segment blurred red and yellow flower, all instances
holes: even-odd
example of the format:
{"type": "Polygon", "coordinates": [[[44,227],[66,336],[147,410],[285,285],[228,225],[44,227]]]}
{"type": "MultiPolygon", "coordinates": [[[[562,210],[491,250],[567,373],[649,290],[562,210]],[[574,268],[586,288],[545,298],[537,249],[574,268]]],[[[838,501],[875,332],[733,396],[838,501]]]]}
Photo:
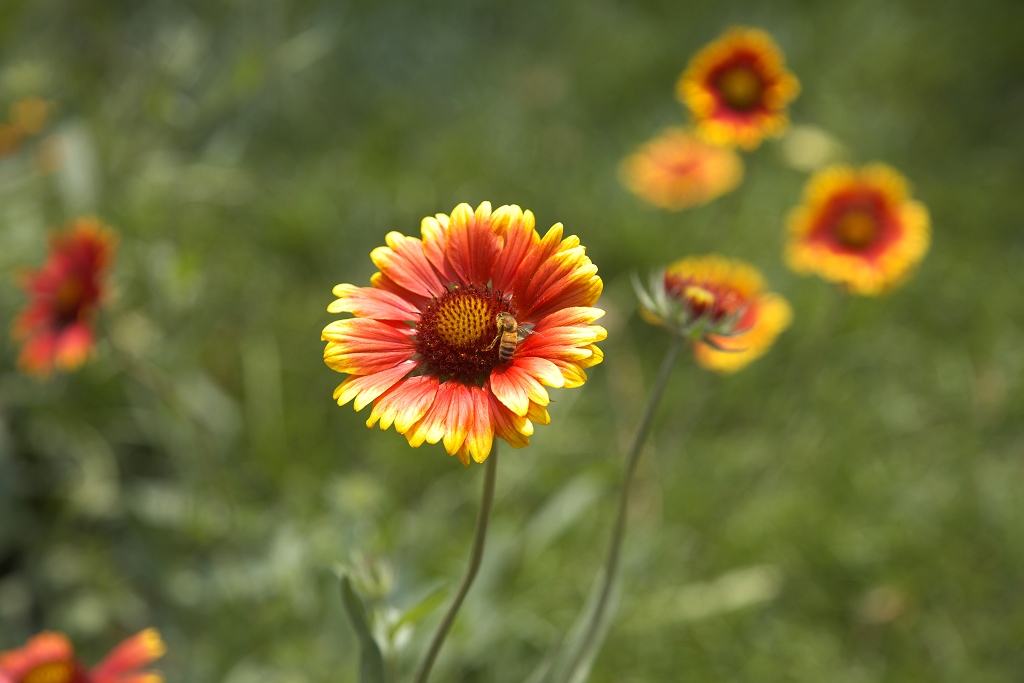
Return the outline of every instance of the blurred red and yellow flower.
{"type": "Polygon", "coordinates": [[[872,164],[859,169],[840,165],[829,167],[812,177],[805,186],[804,203],[789,214],[786,261],[794,271],[803,274],[815,273],[828,280],[843,284],[853,293],[861,295],[878,295],[901,283],[926,254],[930,241],[930,219],[925,205],[910,199],[908,183],[899,172],[883,164],[872,164]]]}
{"type": "Polygon", "coordinates": [[[720,145],[735,145],[748,150],[758,147],[764,138],[781,136],[788,123],[787,105],[799,94],[800,86],[796,78],[784,65],[784,56],[769,34],[759,29],[735,27],[697,53],[677,82],[676,90],[678,99],[690,110],[695,120],[697,132],[710,142],[720,145]]]}
{"type": "Polygon", "coordinates": [[[765,291],[766,285],[760,272],[749,264],[715,255],[684,258],[674,263],[653,278],[649,292],[637,287],[641,300],[641,315],[649,322],[666,327],[676,333],[694,340],[695,359],[702,367],[724,374],[736,372],[766,353],[780,333],[788,327],[792,318],[792,311],[787,301],[778,294],[765,291]]]}
{"type": "Polygon", "coordinates": [[[158,673],[140,670],[165,654],[166,648],[158,632],[154,629],[147,629],[122,642],[101,662],[89,672],[76,658],[71,642],[65,635],[55,632],[44,632],[30,639],[24,647],[0,653],[0,683],[162,683],[163,677],[158,673]]]}
{"type": "Polygon", "coordinates": [[[52,237],[49,257],[40,269],[26,274],[24,285],[30,299],[26,309],[14,320],[13,333],[23,343],[18,365],[25,371],[45,376],[55,369],[67,371],[80,367],[94,346],[93,320],[106,288],[106,272],[113,258],[116,242],[116,235],[94,218],[76,220],[66,231],[52,237]]]}
{"type": "Polygon", "coordinates": [[[340,406],[352,400],[356,411],[373,402],[367,426],[395,427],[414,447],[439,441],[465,465],[486,460],[496,435],[517,448],[527,445],[535,423],[549,424],[547,387],[578,387],[588,379],[583,369],[600,363],[604,356],[595,344],[607,336],[604,329],[592,323],[605,313],[594,306],[602,290],[602,281],[576,235],[563,238],[563,226],[557,223],[542,237],[536,232],[534,215],[515,206],[503,206],[494,211],[486,201],[475,210],[462,203],[450,214],[423,219],[420,239],[390,231],[384,247],[375,248],[370,257],[379,270],[371,279],[371,288],[342,283],[332,290],[338,298],[327,309],[333,313],[351,312],[355,317],[332,322],[323,331],[325,361],[332,369],[349,375],[333,394],[340,406]],[[498,334],[497,315],[507,313],[519,324],[519,333],[498,334]]]}
{"type": "Polygon", "coordinates": [[[657,207],[672,210],[678,210],[703,205],[736,188],[743,178],[743,165],[739,155],[732,150],[705,143],[683,128],[672,128],[645,144],[621,164],[619,173],[622,183],[633,193],[657,207]]]}

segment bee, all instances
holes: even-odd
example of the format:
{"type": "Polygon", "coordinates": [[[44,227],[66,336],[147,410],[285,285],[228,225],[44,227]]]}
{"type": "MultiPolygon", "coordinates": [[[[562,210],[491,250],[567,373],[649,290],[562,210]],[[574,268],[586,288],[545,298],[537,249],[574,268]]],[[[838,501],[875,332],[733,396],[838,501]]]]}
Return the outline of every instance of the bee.
{"type": "Polygon", "coordinates": [[[496,314],[497,335],[486,350],[492,349],[500,341],[498,357],[501,363],[509,362],[519,343],[527,334],[532,334],[532,330],[520,325],[510,313],[504,312],[496,314]]]}

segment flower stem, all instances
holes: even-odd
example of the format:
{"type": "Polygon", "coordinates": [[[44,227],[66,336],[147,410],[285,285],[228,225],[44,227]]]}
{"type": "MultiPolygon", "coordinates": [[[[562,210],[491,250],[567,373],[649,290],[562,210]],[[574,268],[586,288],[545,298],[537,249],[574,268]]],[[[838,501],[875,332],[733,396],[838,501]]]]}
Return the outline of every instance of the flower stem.
{"type": "Polygon", "coordinates": [[[611,593],[617,577],[626,525],[627,512],[631,483],[656,410],[667,384],[684,340],[680,335],[673,335],[660,368],[626,460],[626,465],[619,496],[617,513],[605,562],[599,596],[594,611],[567,669],[566,680],[572,680],[578,667],[592,647],[599,647],[599,643],[591,644],[600,631],[611,593]]]}
{"type": "Polygon", "coordinates": [[[480,567],[483,556],[486,536],[494,495],[498,455],[498,445],[496,439],[489,456],[486,461],[483,490],[478,518],[468,567],[453,601],[433,637],[427,652],[422,661],[414,679],[415,683],[426,683],[435,660],[444,642],[461,606],[473,583],[480,567]]]}

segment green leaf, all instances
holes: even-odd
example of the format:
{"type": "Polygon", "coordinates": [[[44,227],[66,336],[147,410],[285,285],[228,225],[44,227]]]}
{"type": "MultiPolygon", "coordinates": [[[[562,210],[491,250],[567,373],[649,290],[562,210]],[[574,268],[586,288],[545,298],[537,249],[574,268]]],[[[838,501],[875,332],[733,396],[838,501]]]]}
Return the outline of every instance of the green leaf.
{"type": "Polygon", "coordinates": [[[429,593],[423,599],[416,603],[402,614],[400,618],[390,627],[389,634],[392,638],[404,624],[412,624],[421,620],[427,616],[443,603],[449,592],[446,586],[442,585],[429,593]]]}
{"type": "Polygon", "coordinates": [[[541,663],[527,680],[527,683],[585,683],[604,642],[613,618],[617,610],[621,592],[621,575],[613,585],[606,610],[591,641],[585,644],[582,640],[590,622],[594,619],[603,577],[599,573],[581,611],[566,635],[551,648],[541,663]],[[576,660],[575,666],[571,663],[576,660]]]}
{"type": "Polygon", "coordinates": [[[371,632],[365,606],[352,587],[350,579],[346,574],[341,576],[341,586],[342,600],[346,611],[360,641],[360,668],[359,683],[385,683],[384,662],[380,649],[371,632]]]}

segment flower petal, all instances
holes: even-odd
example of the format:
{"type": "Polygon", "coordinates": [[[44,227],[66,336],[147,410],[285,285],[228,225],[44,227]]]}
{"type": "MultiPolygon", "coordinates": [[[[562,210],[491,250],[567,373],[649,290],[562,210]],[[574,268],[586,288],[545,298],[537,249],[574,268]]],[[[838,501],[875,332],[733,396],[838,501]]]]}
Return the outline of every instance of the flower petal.
{"type": "Polygon", "coordinates": [[[500,402],[492,392],[488,398],[492,425],[496,436],[503,439],[514,448],[522,448],[529,445],[529,437],[533,432],[533,426],[528,418],[517,415],[500,402]]]}
{"type": "Polygon", "coordinates": [[[465,441],[457,454],[462,462],[466,462],[466,455],[479,464],[484,462],[490,453],[493,445],[494,429],[490,413],[489,391],[482,388],[473,386],[469,387],[469,395],[472,401],[469,428],[465,441]]]}
{"type": "Polygon", "coordinates": [[[65,328],[60,334],[58,338],[53,360],[54,367],[66,371],[70,371],[79,367],[84,363],[93,347],[93,334],[89,325],[83,322],[76,322],[65,328]]]}
{"type": "Polygon", "coordinates": [[[44,377],[52,371],[57,350],[58,338],[56,334],[49,330],[45,330],[31,336],[24,342],[18,358],[18,366],[22,371],[44,377]]]}
{"type": "Polygon", "coordinates": [[[418,310],[422,310],[426,304],[434,297],[421,295],[411,291],[401,286],[393,280],[381,272],[377,272],[370,277],[371,287],[390,292],[412,303],[418,310]]]}
{"type": "Polygon", "coordinates": [[[713,338],[712,341],[720,342],[722,347],[736,350],[724,351],[718,350],[707,344],[700,342],[694,345],[694,356],[700,366],[722,374],[730,374],[738,371],[765,354],[774,343],[776,338],[788,327],[792,319],[792,310],[787,301],[779,295],[768,293],[761,296],[753,303],[756,313],[752,326],[742,334],[727,338],[713,338]]]}
{"type": "Polygon", "coordinates": [[[521,295],[526,310],[521,313],[526,320],[541,318],[561,308],[583,306],[590,306],[596,302],[601,293],[603,285],[597,274],[597,267],[593,265],[575,235],[565,239],[557,252],[537,267],[521,295]]]}
{"type": "Polygon", "coordinates": [[[445,287],[424,253],[423,243],[418,238],[405,236],[395,230],[387,234],[385,240],[388,247],[378,247],[371,252],[371,259],[383,274],[402,287],[418,295],[429,297],[439,294],[445,287]]]}
{"type": "MultiPolygon", "coordinates": [[[[561,223],[555,223],[539,241],[534,242],[519,265],[516,271],[512,287],[517,299],[522,299],[536,271],[542,263],[553,256],[559,249],[563,234],[563,227],[561,223]]],[[[522,240],[524,236],[516,238],[522,240]]]]}
{"type": "MultiPolygon", "coordinates": [[[[564,386],[564,380],[557,366],[550,360],[546,358],[530,357],[515,357],[512,362],[515,366],[543,384],[551,387],[560,388],[564,386]]],[[[546,405],[546,401],[535,400],[531,394],[532,401],[546,405]]]]}
{"type": "Polygon", "coordinates": [[[547,392],[538,380],[527,371],[526,366],[516,361],[495,367],[490,376],[490,388],[499,401],[515,414],[521,416],[526,416],[531,400],[544,406],[548,404],[550,400],[547,392]]]}
{"type": "Polygon", "coordinates": [[[151,676],[156,675],[137,672],[139,668],[143,667],[162,657],[166,652],[166,647],[157,629],[149,628],[122,642],[99,664],[91,672],[92,679],[98,683],[118,683],[129,679],[123,678],[130,673],[145,676],[151,676]]]}
{"type": "Polygon", "coordinates": [[[563,378],[564,383],[563,388],[576,388],[582,386],[587,380],[587,376],[580,365],[575,363],[558,359],[551,360],[559,369],[563,378]]]}
{"type": "Polygon", "coordinates": [[[486,285],[491,280],[494,264],[502,247],[502,241],[491,226],[491,206],[489,202],[483,202],[474,213],[467,203],[460,204],[452,213],[447,235],[446,255],[462,282],[468,284],[486,285]]]}
{"type": "Polygon", "coordinates": [[[587,307],[574,307],[556,312],[542,319],[534,329],[534,334],[527,336],[520,344],[517,350],[517,357],[534,356],[552,359],[559,358],[564,360],[579,361],[590,357],[591,353],[588,349],[593,344],[606,338],[608,332],[602,327],[588,323],[599,318],[605,313],[599,309],[587,307]]]}
{"type": "Polygon", "coordinates": [[[419,361],[413,360],[405,360],[391,368],[367,375],[351,375],[335,389],[334,398],[340,406],[354,399],[354,410],[359,411],[393,386],[419,366],[419,361]]]}
{"type": "Polygon", "coordinates": [[[94,683],[164,683],[165,679],[161,674],[154,672],[144,672],[136,674],[118,677],[114,680],[104,680],[96,679],[94,683]]]}
{"type": "Polygon", "coordinates": [[[371,374],[392,368],[403,361],[408,360],[415,353],[414,330],[404,326],[398,327],[368,318],[352,318],[332,322],[322,331],[322,339],[328,342],[324,352],[324,359],[328,366],[337,371],[357,375],[371,374]]]}
{"type": "Polygon", "coordinates": [[[0,674],[6,674],[13,677],[17,681],[40,663],[47,662],[74,662],[74,654],[73,647],[70,641],[64,634],[55,632],[45,631],[31,638],[24,647],[0,653],[0,674]]]}
{"type": "Polygon", "coordinates": [[[500,291],[511,291],[515,288],[516,279],[524,265],[530,263],[541,239],[536,231],[534,215],[529,211],[524,212],[517,206],[501,206],[492,216],[496,228],[502,236],[504,244],[496,262],[491,277],[494,288],[500,291]]]}
{"type": "Polygon", "coordinates": [[[449,382],[453,386],[446,423],[447,428],[442,438],[442,442],[449,455],[455,454],[462,446],[470,430],[473,421],[474,401],[471,387],[458,382],[449,382]]]}
{"type": "Polygon", "coordinates": [[[472,407],[472,400],[468,394],[469,387],[457,381],[447,381],[439,384],[434,400],[424,416],[408,429],[404,434],[412,447],[417,447],[423,443],[436,443],[443,439],[445,447],[449,454],[454,454],[462,445],[468,433],[472,407]]]}
{"type": "Polygon", "coordinates": [[[592,307],[568,307],[551,313],[538,321],[534,329],[538,332],[564,327],[573,328],[591,324],[605,315],[605,311],[601,309],[592,307]]]}
{"type": "Polygon", "coordinates": [[[439,213],[436,217],[425,217],[421,223],[421,232],[424,248],[424,252],[431,264],[444,280],[451,283],[457,282],[458,275],[447,258],[446,253],[447,241],[447,230],[450,222],[448,216],[439,213]]]}
{"type": "Polygon", "coordinates": [[[403,434],[425,415],[434,400],[439,384],[437,378],[427,375],[412,377],[391,388],[376,401],[366,425],[372,428],[379,419],[381,429],[386,431],[393,423],[398,433],[403,434]]]}
{"type": "Polygon", "coordinates": [[[550,423],[550,416],[546,408],[546,407],[531,403],[527,416],[531,422],[535,422],[542,425],[546,425],[550,423]]]}
{"type": "Polygon", "coordinates": [[[327,310],[332,313],[348,312],[360,317],[394,321],[419,321],[420,311],[412,302],[394,293],[381,289],[370,287],[360,287],[350,284],[344,283],[334,286],[333,293],[337,299],[328,306],[327,310]]]}

